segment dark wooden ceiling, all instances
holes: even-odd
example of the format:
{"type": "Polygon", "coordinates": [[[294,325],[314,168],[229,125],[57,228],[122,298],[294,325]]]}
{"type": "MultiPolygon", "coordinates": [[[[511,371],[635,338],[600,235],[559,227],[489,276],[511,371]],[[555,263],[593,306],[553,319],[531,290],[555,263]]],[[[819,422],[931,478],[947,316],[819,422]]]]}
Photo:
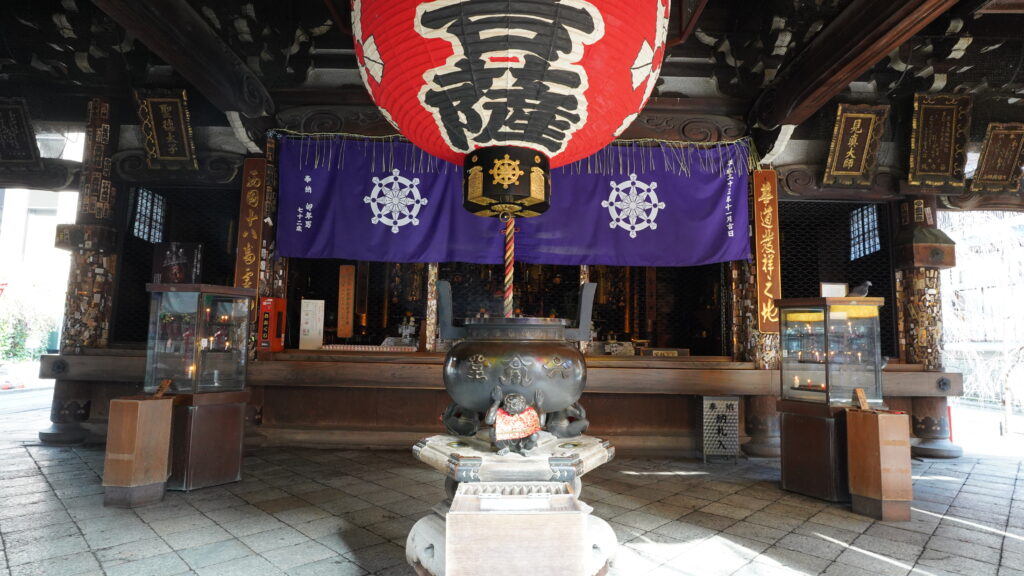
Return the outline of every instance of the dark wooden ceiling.
{"type": "MultiPolygon", "coordinates": [[[[914,92],[966,92],[975,96],[971,141],[980,142],[988,121],[1024,122],[1024,17],[1019,3],[1000,0],[717,0],[673,0],[669,44],[663,70],[648,110],[660,114],[733,119],[722,134],[753,133],[763,154],[776,146],[780,126],[797,125],[792,140],[827,144],[837,102],[892,103],[894,122],[906,122],[909,115],[895,109],[908,107],[914,92]]],[[[9,0],[0,7],[0,96],[24,96],[35,121],[84,122],[86,99],[99,94],[128,105],[133,87],[188,87],[196,125],[228,126],[225,112],[236,112],[256,140],[260,131],[285,124],[316,109],[342,105],[373,107],[357,73],[349,25],[348,0],[9,0]]],[[[123,122],[133,123],[132,106],[122,106],[123,122]]],[[[794,149],[781,155],[787,161],[804,161],[794,149]]]]}

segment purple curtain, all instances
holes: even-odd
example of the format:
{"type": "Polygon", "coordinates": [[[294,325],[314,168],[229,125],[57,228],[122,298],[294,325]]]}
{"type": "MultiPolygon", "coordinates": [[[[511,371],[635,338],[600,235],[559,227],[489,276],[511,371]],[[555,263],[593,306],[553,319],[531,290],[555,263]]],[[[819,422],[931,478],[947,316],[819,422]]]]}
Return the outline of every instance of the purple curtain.
{"type": "MultiPolygon", "coordinates": [[[[517,219],[516,260],[530,263],[569,265],[592,264],[648,266],[691,266],[748,258],[748,144],[743,141],[704,147],[649,142],[610,146],[590,158],[552,171],[551,208],[539,217],[517,219]]],[[[474,216],[462,208],[460,168],[427,155],[407,142],[334,137],[285,137],[279,142],[279,202],[278,247],[282,256],[404,262],[463,262],[496,264],[502,262],[503,226],[497,219],[474,216]]]]}

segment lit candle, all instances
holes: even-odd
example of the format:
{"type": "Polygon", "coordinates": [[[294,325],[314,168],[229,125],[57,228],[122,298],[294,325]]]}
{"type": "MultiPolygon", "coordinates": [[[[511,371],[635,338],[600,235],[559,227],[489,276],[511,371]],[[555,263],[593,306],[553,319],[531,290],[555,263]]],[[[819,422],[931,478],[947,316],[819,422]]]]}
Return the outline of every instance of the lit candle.
{"type": "Polygon", "coordinates": [[[858,363],[860,363],[862,360],[862,354],[863,353],[859,352],[857,354],[858,359],[858,363]]]}
{"type": "Polygon", "coordinates": [[[194,374],[195,369],[195,365],[193,364],[188,367],[187,371],[187,375],[189,379],[192,379],[194,374]]]}
{"type": "Polygon", "coordinates": [[[229,350],[231,345],[230,341],[225,341],[225,350],[229,350]]]}
{"type": "Polygon", "coordinates": [[[794,386],[797,387],[799,386],[799,378],[798,376],[794,376],[794,386]]]}

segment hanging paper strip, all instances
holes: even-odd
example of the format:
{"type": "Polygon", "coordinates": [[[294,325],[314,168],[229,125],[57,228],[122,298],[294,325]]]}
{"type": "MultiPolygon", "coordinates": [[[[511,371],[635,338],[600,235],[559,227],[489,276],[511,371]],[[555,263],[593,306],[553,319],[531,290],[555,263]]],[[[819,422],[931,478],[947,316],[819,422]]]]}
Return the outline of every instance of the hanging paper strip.
{"type": "MultiPolygon", "coordinates": [[[[743,141],[706,148],[647,142],[610,147],[585,160],[553,171],[551,207],[542,217],[516,220],[516,260],[538,264],[577,265],[689,266],[744,259],[749,256],[747,200],[748,180],[748,146],[743,141]]],[[[462,208],[460,168],[428,156],[406,142],[330,137],[284,137],[280,143],[279,175],[280,185],[278,244],[282,256],[401,262],[461,262],[497,264],[503,261],[504,227],[499,220],[472,215],[462,208]]]]}
{"type": "Polygon", "coordinates": [[[755,170],[754,175],[754,219],[755,251],[757,287],[758,330],[763,333],[779,333],[779,313],[774,301],[781,298],[781,281],[778,216],[777,173],[773,170],[755,170]]]}

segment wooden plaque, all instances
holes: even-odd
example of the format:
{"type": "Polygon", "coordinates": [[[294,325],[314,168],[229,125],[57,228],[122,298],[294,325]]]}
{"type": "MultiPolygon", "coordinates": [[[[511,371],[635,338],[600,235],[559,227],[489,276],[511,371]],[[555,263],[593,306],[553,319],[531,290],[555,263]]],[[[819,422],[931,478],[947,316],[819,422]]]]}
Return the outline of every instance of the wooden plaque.
{"type": "Polygon", "coordinates": [[[0,165],[40,166],[39,152],[34,132],[24,99],[20,98],[0,98],[0,165]]]}
{"type": "Polygon", "coordinates": [[[876,106],[839,104],[828,160],[823,178],[823,184],[833,184],[857,186],[872,184],[872,178],[877,166],[877,156],[881,138],[884,131],[889,109],[887,105],[876,106]]]}
{"type": "Polygon", "coordinates": [[[971,185],[971,190],[975,192],[1015,192],[1020,189],[1021,175],[1021,167],[1024,162],[1024,123],[989,123],[979,161],[971,185]]]}
{"type": "Polygon", "coordinates": [[[245,158],[243,166],[243,170],[235,271],[235,287],[257,288],[259,273],[263,227],[264,199],[264,186],[266,175],[266,160],[262,158],[245,158]]]}
{"type": "Polygon", "coordinates": [[[970,95],[949,95],[915,94],[908,182],[911,186],[962,187],[964,183],[964,170],[966,159],[966,147],[970,120],[971,100],[970,95]]]}
{"type": "Polygon", "coordinates": [[[754,170],[754,213],[755,255],[757,286],[758,330],[763,333],[779,333],[779,312],[775,305],[775,300],[781,298],[780,260],[778,226],[778,186],[777,173],[773,170],[754,170]]]}
{"type": "Polygon", "coordinates": [[[339,269],[338,300],[337,307],[337,338],[349,338],[353,336],[354,324],[355,296],[355,279],[356,273],[355,266],[349,265],[341,265],[339,269]]]}
{"type": "Polygon", "coordinates": [[[186,90],[136,90],[134,94],[137,105],[137,111],[145,141],[144,145],[147,153],[147,167],[151,169],[174,167],[195,170],[198,166],[187,99],[186,90]]]}

